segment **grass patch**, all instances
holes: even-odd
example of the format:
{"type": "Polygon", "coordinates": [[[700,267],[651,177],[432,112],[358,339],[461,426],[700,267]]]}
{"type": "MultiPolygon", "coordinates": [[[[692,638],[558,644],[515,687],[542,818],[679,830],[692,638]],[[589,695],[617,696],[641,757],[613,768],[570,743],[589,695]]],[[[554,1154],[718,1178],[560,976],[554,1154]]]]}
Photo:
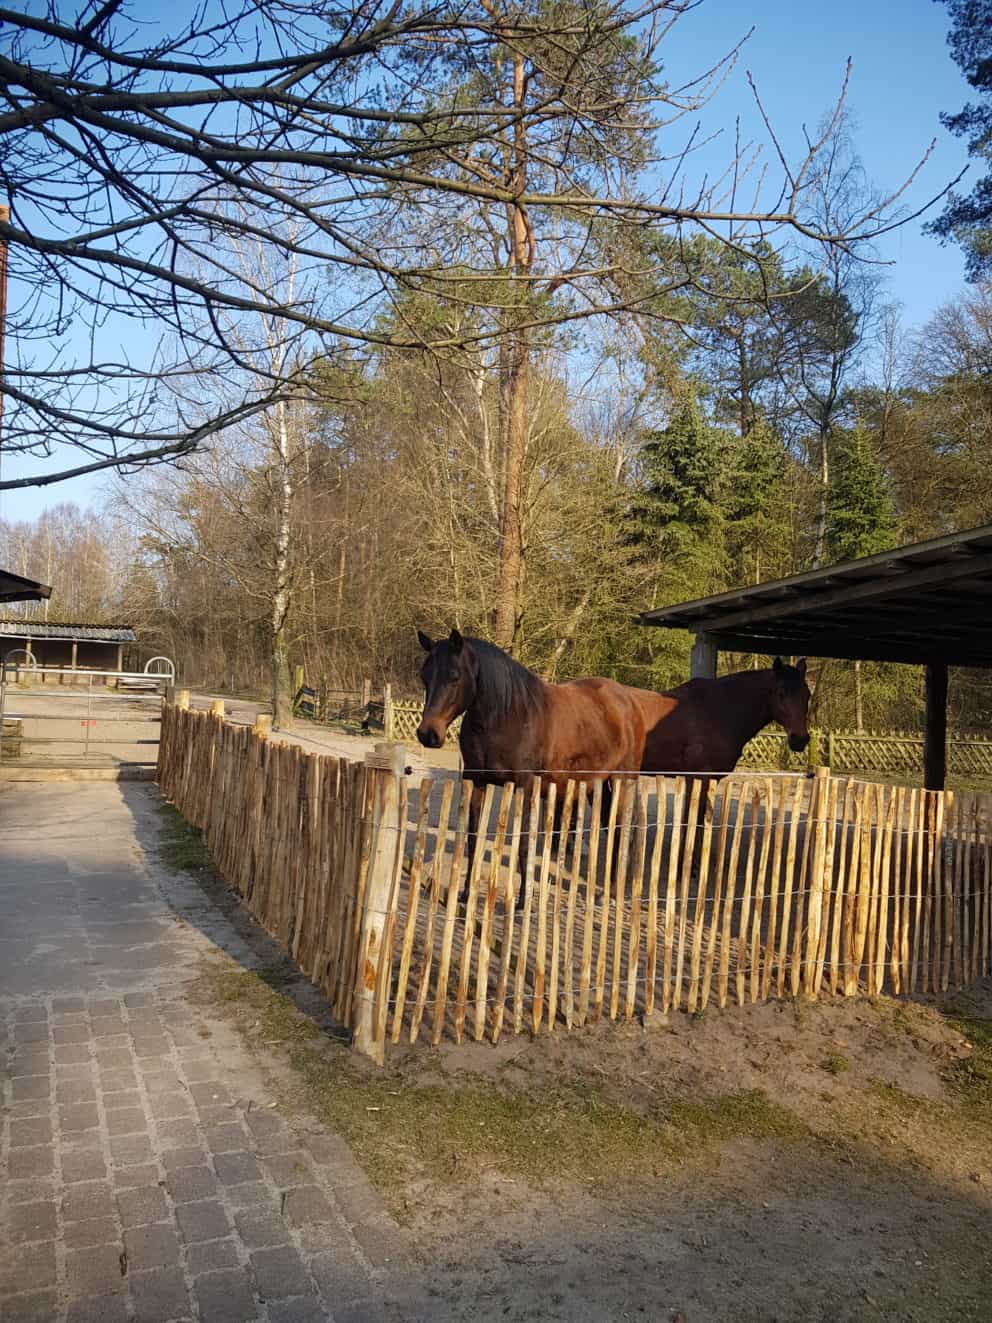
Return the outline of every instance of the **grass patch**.
{"type": "Polygon", "coordinates": [[[947,1082],[967,1108],[986,1117],[992,1115],[992,1022],[971,1016],[951,1005],[943,1011],[948,1023],[968,1040],[973,1048],[970,1056],[952,1063],[946,1073],[947,1082]]]}
{"type": "Polygon", "coordinates": [[[438,1077],[429,1059],[376,1070],[321,1032],[279,988],[287,976],[276,967],[256,973],[212,967],[206,975],[206,994],[234,1014],[248,1036],[271,1047],[277,1040],[287,1049],[296,1091],[294,1101],[343,1136],[400,1215],[403,1191],[412,1179],[445,1183],[491,1171],[546,1187],[564,1178],[604,1191],[657,1175],[659,1171],[706,1158],[719,1144],[738,1139],[801,1139],[810,1132],[796,1114],[772,1102],[760,1089],[690,1099],[662,1096],[644,1111],[611,1093],[608,1083],[580,1075],[522,1084],[465,1073],[438,1077]]]}
{"type": "Polygon", "coordinates": [[[846,1057],[839,1053],[831,1053],[821,1063],[824,1070],[835,1077],[848,1072],[850,1069],[850,1063],[846,1057]]]}
{"type": "Polygon", "coordinates": [[[188,823],[172,805],[165,804],[158,807],[161,823],[158,845],[158,854],[163,864],[175,870],[190,873],[195,876],[211,878],[215,876],[213,860],[203,840],[202,833],[188,823]]]}

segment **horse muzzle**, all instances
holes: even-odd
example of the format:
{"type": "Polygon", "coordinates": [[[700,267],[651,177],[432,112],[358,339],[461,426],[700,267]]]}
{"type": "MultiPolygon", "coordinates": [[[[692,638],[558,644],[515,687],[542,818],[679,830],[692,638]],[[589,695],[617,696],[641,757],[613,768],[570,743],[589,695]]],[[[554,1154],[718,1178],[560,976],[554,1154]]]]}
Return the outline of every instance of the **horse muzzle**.
{"type": "Polygon", "coordinates": [[[418,740],[422,746],[429,748],[436,749],[441,747],[443,743],[443,735],[432,725],[427,726],[422,723],[418,728],[416,734],[418,740]]]}
{"type": "Polygon", "coordinates": [[[811,739],[809,735],[790,734],[788,738],[788,744],[791,751],[797,753],[805,752],[811,739]]]}

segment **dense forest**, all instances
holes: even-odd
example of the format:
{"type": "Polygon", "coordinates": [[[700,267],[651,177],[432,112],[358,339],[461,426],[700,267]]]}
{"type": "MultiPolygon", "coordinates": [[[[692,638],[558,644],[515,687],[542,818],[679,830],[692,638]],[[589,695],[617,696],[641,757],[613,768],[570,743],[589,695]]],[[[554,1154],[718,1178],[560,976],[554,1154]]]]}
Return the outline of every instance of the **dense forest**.
{"type": "MultiPolygon", "coordinates": [[[[992,521],[992,288],[981,259],[988,220],[969,212],[973,283],[922,327],[903,326],[871,247],[870,230],[888,205],[865,175],[842,104],[824,122],[798,175],[786,224],[715,224],[700,205],[661,225],[627,201],[584,214],[576,187],[624,198],[649,161],[644,145],[663,122],[651,108],[662,94],[641,33],[621,7],[585,7],[578,27],[568,6],[537,9],[527,30],[495,24],[491,47],[432,74],[432,131],[452,138],[416,144],[418,170],[390,192],[376,228],[363,231],[361,260],[380,285],[363,335],[285,331],[336,277],[302,260],[299,232],[243,222],[214,240],[226,273],[270,300],[236,317],[210,309],[229,366],[191,355],[181,390],[185,414],[237,419],[161,465],[135,464],[108,482],[98,513],[60,504],[34,523],[0,522],[0,563],[56,586],[46,610],[52,619],[129,621],[150,651],[172,655],[189,683],[286,695],[293,665],[315,686],[356,688],[364,676],[416,692],[418,627],[490,636],[549,679],[599,673],[662,689],[686,678],[690,639],[636,624],[638,612],[992,521]],[[488,181],[503,172],[519,191],[512,203],[488,181]],[[426,252],[413,276],[397,255],[426,252]],[[428,163],[436,191],[419,185],[428,163]]],[[[816,720],[834,726],[915,726],[921,710],[921,678],[909,667],[824,662],[818,668],[816,720]]],[[[953,713],[961,726],[987,719],[992,693],[979,678],[955,677],[953,713]]],[[[951,212],[965,203],[952,198],[937,235],[961,239],[951,212]]],[[[384,143],[397,158],[412,150],[408,136],[384,143]]],[[[722,657],[726,669],[758,664],[758,658],[722,657]]]]}

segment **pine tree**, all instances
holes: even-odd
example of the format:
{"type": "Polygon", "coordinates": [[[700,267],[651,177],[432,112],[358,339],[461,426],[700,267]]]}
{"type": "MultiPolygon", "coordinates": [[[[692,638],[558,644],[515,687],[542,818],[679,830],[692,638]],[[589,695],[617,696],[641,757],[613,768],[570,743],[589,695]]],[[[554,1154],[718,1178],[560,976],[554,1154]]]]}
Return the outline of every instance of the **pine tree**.
{"type": "Polygon", "coordinates": [[[830,551],[837,560],[845,560],[873,554],[895,546],[897,539],[897,522],[883,471],[867,431],[860,425],[846,434],[837,450],[828,501],[827,541],[830,551]]]}
{"type": "Polygon", "coordinates": [[[667,428],[648,435],[640,454],[641,480],[627,518],[628,537],[641,563],[656,562],[666,578],[680,579],[687,591],[709,591],[723,569],[722,531],[723,515],[719,500],[720,457],[717,432],[703,418],[695,393],[688,392],[667,428]]]}
{"type": "Polygon", "coordinates": [[[728,552],[732,560],[732,578],[738,584],[756,583],[785,571],[787,567],[790,533],[786,493],[787,455],[780,438],[763,419],[759,419],[744,437],[734,439],[733,462],[729,465],[726,507],[728,552]]]}

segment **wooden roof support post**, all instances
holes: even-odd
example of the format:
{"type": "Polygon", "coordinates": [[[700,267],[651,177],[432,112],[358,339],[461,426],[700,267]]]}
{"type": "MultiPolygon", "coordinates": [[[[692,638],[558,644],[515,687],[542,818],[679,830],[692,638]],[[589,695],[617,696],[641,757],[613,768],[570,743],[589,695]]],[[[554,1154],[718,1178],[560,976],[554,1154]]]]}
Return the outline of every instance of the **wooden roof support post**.
{"type": "Polygon", "coordinates": [[[927,790],[944,791],[946,781],[946,753],[948,666],[943,662],[929,662],[925,668],[925,695],[926,699],[924,765],[924,785],[927,790]]]}
{"type": "Polygon", "coordinates": [[[691,651],[690,670],[690,678],[715,678],[717,673],[717,645],[709,635],[701,632],[697,634],[691,651]]]}

